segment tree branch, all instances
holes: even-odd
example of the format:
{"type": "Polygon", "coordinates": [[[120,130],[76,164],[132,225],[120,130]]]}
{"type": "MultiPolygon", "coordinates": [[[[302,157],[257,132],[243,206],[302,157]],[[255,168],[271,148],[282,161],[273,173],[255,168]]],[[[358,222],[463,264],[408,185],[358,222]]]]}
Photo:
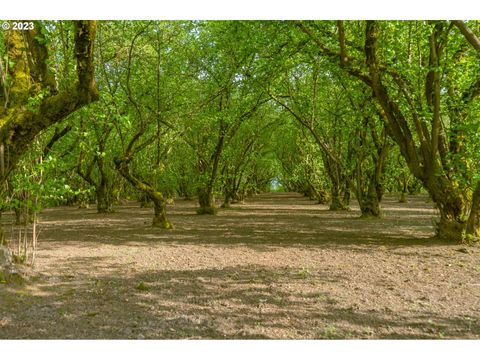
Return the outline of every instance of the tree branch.
{"type": "MultiPolygon", "coordinates": [[[[42,92],[49,83],[44,77],[48,77],[42,64],[41,69],[37,73],[37,79],[44,79],[39,83],[32,83],[28,74],[30,70],[28,64],[24,61],[25,47],[22,40],[18,36],[18,32],[10,31],[7,37],[15,42],[8,48],[9,56],[18,60],[12,70],[12,77],[15,82],[11,89],[11,101],[5,115],[0,115],[0,123],[2,127],[0,134],[0,144],[5,144],[5,152],[8,156],[5,162],[5,170],[0,176],[0,180],[4,180],[14,168],[20,157],[24,154],[35,137],[43,130],[60,121],[78,109],[87,104],[98,99],[99,95],[94,76],[93,53],[94,42],[96,31],[96,21],[75,21],[75,55],[77,62],[77,81],[69,86],[66,90],[58,93],[50,94],[42,92]],[[34,110],[27,104],[32,90],[36,90],[33,95],[44,96],[34,110]]],[[[43,59],[46,55],[42,46],[38,45],[36,58],[43,59]]],[[[37,46],[33,40],[32,45],[37,46]]]]}
{"type": "Polygon", "coordinates": [[[356,77],[362,81],[369,86],[371,86],[371,79],[366,75],[362,73],[360,69],[354,68],[351,64],[351,60],[347,57],[343,58],[341,54],[334,51],[326,47],[313,33],[313,32],[300,21],[296,21],[295,23],[298,28],[307,35],[313,40],[323,54],[335,60],[340,60],[340,66],[344,69],[350,74],[356,77]]]}
{"type": "Polygon", "coordinates": [[[43,152],[43,157],[46,158],[55,143],[64,136],[72,129],[72,126],[73,125],[69,124],[66,126],[61,130],[58,129],[60,128],[56,128],[54,134],[51,138],[47,145],[44,147],[43,152]]]}
{"type": "Polygon", "coordinates": [[[452,23],[459,29],[462,34],[471,45],[479,52],[480,52],[480,40],[473,32],[463,21],[457,20],[453,20],[452,23]]]}

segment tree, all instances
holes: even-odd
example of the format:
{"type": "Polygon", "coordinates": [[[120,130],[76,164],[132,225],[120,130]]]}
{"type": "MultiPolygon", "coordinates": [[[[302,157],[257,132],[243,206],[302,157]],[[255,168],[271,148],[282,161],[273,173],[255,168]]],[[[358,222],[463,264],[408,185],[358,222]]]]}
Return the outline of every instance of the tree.
{"type": "Polygon", "coordinates": [[[468,116],[472,111],[472,105],[480,93],[480,78],[473,71],[463,71],[478,60],[478,54],[466,48],[461,34],[455,31],[454,23],[445,21],[419,22],[387,22],[369,21],[361,23],[338,21],[335,27],[337,34],[331,33],[332,23],[322,24],[321,31],[315,28],[314,23],[296,22],[297,27],[310,38],[324,56],[337,64],[348,74],[362,81],[372,92],[382,111],[382,117],[389,135],[397,144],[411,172],[422,182],[440,211],[440,220],[437,226],[437,235],[443,239],[460,241],[466,236],[478,236],[478,222],[469,219],[478,219],[478,206],[473,203],[478,198],[471,194],[480,194],[479,186],[471,170],[472,162],[466,156],[469,142],[473,137],[470,129],[465,128],[468,116]],[[337,47],[332,47],[332,39],[336,39],[337,47]],[[362,26],[364,30],[364,36],[359,35],[362,26]]]}
{"type": "Polygon", "coordinates": [[[33,29],[24,31],[10,30],[3,36],[3,49],[0,61],[0,102],[4,105],[0,109],[0,184],[4,183],[21,158],[28,150],[31,143],[40,132],[61,121],[80,108],[98,99],[99,95],[95,80],[93,63],[94,49],[97,22],[93,21],[74,21],[74,54],[76,61],[76,80],[63,90],[58,88],[54,73],[50,65],[53,61],[49,52],[48,33],[48,27],[55,27],[55,24],[45,24],[39,21],[33,23],[33,29]]]}
{"type": "Polygon", "coordinates": [[[343,199],[349,199],[348,166],[346,160],[350,143],[348,139],[353,135],[349,133],[351,127],[347,125],[353,119],[346,110],[348,106],[345,91],[340,85],[331,72],[325,69],[320,59],[315,57],[311,58],[308,53],[301,55],[291,68],[287,69],[277,85],[270,90],[270,97],[304,127],[310,134],[320,150],[324,169],[330,181],[331,205],[330,210],[347,210],[349,205],[343,199]],[[347,192],[347,197],[341,197],[347,192]]]}
{"type": "Polygon", "coordinates": [[[187,123],[184,140],[191,146],[196,157],[197,183],[197,194],[200,207],[197,212],[201,214],[215,214],[214,192],[221,167],[221,160],[224,149],[235,136],[242,124],[257,113],[262,105],[268,99],[256,85],[256,81],[252,77],[257,56],[255,47],[247,41],[251,32],[249,27],[242,22],[232,24],[228,22],[213,22],[211,23],[200,23],[193,34],[198,40],[191,58],[195,78],[198,102],[196,107],[197,111],[189,116],[194,120],[187,123]]]}
{"type": "MultiPolygon", "coordinates": [[[[166,208],[166,198],[162,192],[158,191],[154,185],[139,172],[132,164],[141,153],[156,143],[159,151],[162,141],[172,127],[163,119],[167,111],[162,105],[161,81],[162,59],[164,52],[168,51],[169,42],[164,40],[164,36],[168,39],[171,35],[172,31],[168,23],[133,24],[133,34],[127,48],[126,64],[121,73],[123,80],[121,93],[123,96],[124,114],[118,117],[119,122],[116,127],[117,132],[122,144],[121,154],[115,155],[114,160],[115,168],[134,188],[144,194],[154,205],[154,215],[151,226],[173,229],[173,224],[167,219],[166,208]],[[145,96],[146,91],[150,92],[150,88],[154,89],[154,96],[145,96]],[[135,48],[141,40],[148,45],[135,48]],[[135,125],[135,129],[132,135],[132,121],[135,125]],[[154,86],[146,87],[153,82],[154,86]],[[151,129],[156,126],[156,131],[151,129]]],[[[163,158],[158,155],[156,167],[163,158]]]]}

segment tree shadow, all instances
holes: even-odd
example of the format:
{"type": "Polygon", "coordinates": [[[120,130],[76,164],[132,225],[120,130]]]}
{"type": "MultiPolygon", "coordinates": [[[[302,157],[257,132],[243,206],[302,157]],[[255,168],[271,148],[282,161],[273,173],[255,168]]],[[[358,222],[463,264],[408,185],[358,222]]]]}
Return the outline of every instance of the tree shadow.
{"type": "MultiPolygon", "coordinates": [[[[477,338],[480,333],[480,317],[442,317],[435,313],[417,312],[399,315],[381,310],[369,311],[347,308],[328,291],[329,285],[346,281],[344,277],[321,271],[310,273],[303,269],[288,267],[232,266],[221,269],[165,270],[126,274],[123,265],[111,267],[109,275],[87,276],[81,274],[63,275],[54,279],[44,275],[24,287],[7,287],[0,284],[0,339],[67,339],[71,338],[88,339],[257,339],[280,338],[308,339],[361,338],[477,338]]],[[[103,259],[79,258],[71,260],[83,266],[97,266],[103,259]]]]}
{"type": "Polygon", "coordinates": [[[339,248],[355,246],[357,251],[369,251],[370,246],[385,246],[391,249],[416,246],[424,247],[458,245],[442,241],[434,237],[433,221],[437,218],[430,206],[421,198],[404,205],[388,198],[385,202],[389,212],[384,218],[375,220],[360,219],[358,209],[347,212],[333,212],[317,208],[313,201],[298,196],[273,194],[273,195],[255,197],[247,204],[234,206],[231,210],[220,212],[219,216],[199,216],[195,214],[196,207],[193,201],[181,201],[169,206],[169,217],[176,227],[173,231],[150,227],[151,219],[151,209],[142,208],[129,204],[119,207],[115,213],[100,215],[91,210],[67,208],[49,209],[40,216],[41,239],[42,245],[48,247],[49,243],[56,242],[75,244],[79,246],[97,243],[117,245],[130,244],[149,246],[153,243],[164,242],[171,244],[185,244],[225,246],[248,246],[260,251],[270,251],[272,247],[308,246],[313,247],[339,248]],[[293,208],[284,212],[271,212],[276,207],[293,208]],[[299,202],[307,205],[297,206],[299,202]]]}

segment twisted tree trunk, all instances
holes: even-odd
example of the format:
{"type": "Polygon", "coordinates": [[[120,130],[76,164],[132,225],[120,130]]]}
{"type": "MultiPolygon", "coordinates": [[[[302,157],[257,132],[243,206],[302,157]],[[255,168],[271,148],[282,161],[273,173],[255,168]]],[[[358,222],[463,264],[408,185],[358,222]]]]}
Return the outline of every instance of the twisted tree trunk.
{"type": "Polygon", "coordinates": [[[157,227],[161,227],[165,229],[173,229],[173,224],[168,219],[166,213],[166,200],[162,194],[154,189],[151,185],[133,175],[130,171],[128,158],[115,158],[114,161],[116,168],[119,172],[133,187],[146,195],[154,204],[154,216],[152,222],[152,226],[157,227]]]}

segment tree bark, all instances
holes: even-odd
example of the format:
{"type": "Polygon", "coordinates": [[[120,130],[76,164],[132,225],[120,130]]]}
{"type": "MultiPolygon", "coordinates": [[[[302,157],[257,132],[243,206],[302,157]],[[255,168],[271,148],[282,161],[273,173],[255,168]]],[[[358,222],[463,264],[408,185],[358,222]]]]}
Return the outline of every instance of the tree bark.
{"type": "Polygon", "coordinates": [[[329,208],[329,210],[334,211],[341,211],[348,210],[348,206],[345,205],[341,196],[341,194],[338,188],[338,187],[333,184],[332,186],[331,193],[331,202],[329,208]]]}
{"type": "Polygon", "coordinates": [[[367,194],[363,195],[360,201],[360,198],[359,200],[361,212],[361,218],[378,218],[381,216],[380,201],[373,181],[369,183],[367,194]]]}
{"type": "Polygon", "coordinates": [[[212,186],[208,186],[206,187],[201,187],[198,189],[198,193],[199,209],[197,210],[197,214],[202,215],[214,215],[217,213],[217,209],[215,207],[213,192],[213,188],[212,186]]]}
{"type": "Polygon", "coordinates": [[[327,156],[323,156],[324,164],[328,176],[331,182],[331,201],[329,209],[333,211],[340,211],[349,210],[348,206],[343,201],[341,192],[342,188],[342,181],[341,183],[339,164],[330,160],[327,156]]]}
{"type": "Polygon", "coordinates": [[[104,151],[106,146],[105,142],[106,138],[99,142],[99,153],[95,159],[98,167],[99,173],[99,181],[96,185],[97,205],[97,213],[109,213],[113,212],[112,205],[112,201],[111,190],[109,187],[109,182],[108,175],[105,168],[105,162],[103,156],[104,151]]]}
{"type": "Polygon", "coordinates": [[[466,229],[466,240],[471,242],[480,240],[480,182],[478,182],[472,196],[472,203],[469,216],[467,220],[466,229]]]}
{"type": "Polygon", "coordinates": [[[102,182],[99,185],[96,190],[97,209],[97,213],[102,214],[110,213],[114,211],[113,210],[111,206],[111,199],[109,195],[106,183],[102,182]]]}
{"type": "Polygon", "coordinates": [[[6,36],[7,51],[9,59],[15,64],[10,74],[12,81],[8,102],[4,111],[0,111],[0,144],[3,149],[4,156],[0,173],[0,182],[6,179],[16,165],[20,158],[28,149],[31,142],[41,131],[62,120],[70,114],[87,104],[98,99],[99,96],[94,76],[93,53],[96,25],[96,21],[75,21],[75,55],[77,62],[77,81],[62,92],[56,90],[53,78],[46,65],[48,58],[48,51],[45,40],[40,30],[40,23],[36,23],[35,30],[24,31],[28,44],[28,52],[20,31],[10,30],[6,36]],[[28,101],[32,95],[40,98],[38,105],[33,105],[28,101]]]}
{"type": "Polygon", "coordinates": [[[215,215],[217,212],[214,201],[214,196],[213,192],[218,173],[218,168],[225,140],[225,132],[224,125],[220,126],[219,134],[215,150],[209,160],[210,161],[200,160],[199,165],[200,174],[205,178],[206,183],[200,184],[197,190],[199,205],[199,209],[197,210],[197,214],[202,215],[215,215]]]}
{"type": "Polygon", "coordinates": [[[154,216],[152,222],[152,227],[160,227],[166,229],[173,229],[173,225],[168,219],[166,213],[166,200],[161,193],[155,190],[152,186],[145,182],[132,175],[129,168],[127,159],[123,159],[115,158],[114,161],[116,168],[123,177],[136,189],[143,193],[151,199],[154,205],[154,216]]]}

